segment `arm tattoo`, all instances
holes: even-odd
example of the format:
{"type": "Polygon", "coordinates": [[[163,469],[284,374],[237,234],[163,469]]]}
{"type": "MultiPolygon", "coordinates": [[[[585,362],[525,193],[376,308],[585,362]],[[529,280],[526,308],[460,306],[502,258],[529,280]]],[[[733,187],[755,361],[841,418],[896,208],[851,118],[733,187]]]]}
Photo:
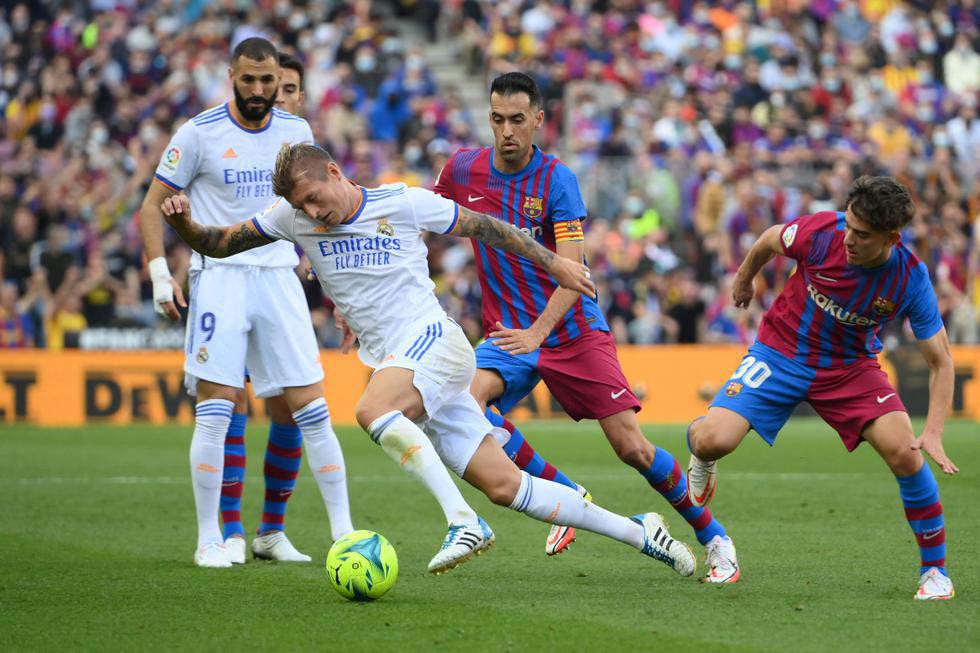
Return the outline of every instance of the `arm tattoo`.
{"type": "Polygon", "coordinates": [[[188,225],[180,224],[174,225],[180,236],[196,251],[202,254],[216,258],[223,258],[270,243],[245,221],[237,225],[229,227],[205,226],[194,222],[188,225]]]}
{"type": "Polygon", "coordinates": [[[509,224],[485,214],[474,212],[463,207],[459,207],[459,219],[454,235],[470,237],[480,241],[491,247],[503,249],[523,257],[546,269],[555,258],[555,253],[543,247],[527,234],[509,224]]]}

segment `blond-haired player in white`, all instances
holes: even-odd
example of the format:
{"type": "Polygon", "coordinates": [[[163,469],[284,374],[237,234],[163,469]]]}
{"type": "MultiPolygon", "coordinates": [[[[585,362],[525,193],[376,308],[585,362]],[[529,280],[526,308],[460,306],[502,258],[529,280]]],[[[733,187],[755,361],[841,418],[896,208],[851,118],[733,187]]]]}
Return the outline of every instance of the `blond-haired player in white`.
{"type": "MultiPolygon", "coordinates": [[[[222,260],[195,254],[192,262],[190,307],[187,325],[185,369],[188,391],[197,396],[194,434],[190,445],[190,461],[198,525],[198,542],[193,561],[203,567],[225,567],[244,562],[244,539],[232,536],[225,543],[218,520],[226,435],[235,402],[242,399],[246,366],[257,397],[281,396],[306,442],[308,460],[326,505],[334,540],[352,530],[343,455],[331,425],[321,386],[323,376],[318,347],[301,285],[294,271],[299,260],[291,243],[279,242],[222,260]]],[[[229,72],[236,99],[202,113],[180,126],[164,153],[141,209],[141,226],[157,307],[174,318],[180,317],[173,300],[184,301],[172,279],[164,255],[160,203],[175,192],[186,192],[195,204],[197,217],[211,226],[228,225],[232,216],[257,212],[274,198],[271,182],[276,152],[282,143],[313,142],[310,127],[304,119],[274,108],[280,76],[277,49],[265,39],[250,37],[235,47],[229,72]]],[[[294,548],[281,529],[281,516],[278,530],[265,523],[251,545],[257,557],[298,561],[311,559],[294,548]]]]}
{"type": "Polygon", "coordinates": [[[367,190],[348,180],[327,151],[312,145],[283,145],[272,180],[275,192],[283,196],[261,214],[230,227],[205,226],[191,220],[191,199],[179,194],[166,199],[160,208],[172,226],[196,250],[213,257],[228,256],[278,240],[294,241],[305,251],[324,290],[333,299],[360,342],[360,358],[375,370],[355,411],[358,422],[392,459],[425,484],[442,507],[450,527],[440,550],[428,565],[435,574],[449,569],[493,544],[493,532],[465,501],[440,460],[494,502],[547,522],[565,524],[597,532],[633,546],[685,576],[693,574],[696,562],[688,546],[671,538],[660,516],[652,513],[626,518],[592,504],[568,487],[523,473],[511,462],[492,435],[493,428],[468,391],[475,369],[474,353],[460,327],[447,316],[434,294],[422,232],[428,231],[473,238],[518,254],[548,271],[563,287],[592,294],[594,290],[586,266],[551,252],[509,224],[469,210],[427,190],[395,184],[367,190]]]}

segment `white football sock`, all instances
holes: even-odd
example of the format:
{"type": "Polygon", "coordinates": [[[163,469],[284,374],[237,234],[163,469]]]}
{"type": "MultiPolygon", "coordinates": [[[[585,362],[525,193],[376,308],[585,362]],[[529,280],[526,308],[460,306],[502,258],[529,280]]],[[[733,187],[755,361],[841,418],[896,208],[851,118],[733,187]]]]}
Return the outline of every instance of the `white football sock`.
{"type": "Polygon", "coordinates": [[[583,529],[604,535],[642,550],[644,542],[644,530],[643,526],[623,516],[611,512],[585,500],[578,492],[558,483],[531,476],[525,472],[521,472],[521,485],[513,501],[509,507],[539,520],[583,529]]]}
{"type": "Polygon", "coordinates": [[[224,446],[225,436],[230,424],[234,403],[220,398],[197,402],[196,409],[195,427],[190,448],[190,466],[198,525],[198,547],[214,542],[224,542],[219,524],[219,509],[224,460],[224,446]]]}
{"type": "Polygon", "coordinates": [[[405,470],[423,483],[440,504],[449,523],[456,524],[476,524],[479,518],[462,496],[436,452],[430,440],[422,430],[399,411],[392,411],[378,418],[370,424],[367,430],[372,439],[379,444],[388,455],[405,470]]]}
{"type": "Polygon", "coordinates": [[[346,476],[345,462],[339,441],[330,423],[329,412],[325,399],[321,397],[292,413],[293,419],[301,430],[305,443],[308,463],[319,488],[328,513],[331,530],[331,537],[335,541],[353,530],[350,514],[346,476]]]}

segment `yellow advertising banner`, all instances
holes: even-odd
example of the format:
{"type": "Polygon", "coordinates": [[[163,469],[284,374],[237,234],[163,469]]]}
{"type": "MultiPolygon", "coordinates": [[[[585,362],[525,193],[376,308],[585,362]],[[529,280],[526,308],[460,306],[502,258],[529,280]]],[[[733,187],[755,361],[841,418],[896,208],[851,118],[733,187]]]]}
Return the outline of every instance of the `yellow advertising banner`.
{"type": "MultiPolygon", "coordinates": [[[[193,401],[186,393],[183,383],[183,352],[173,351],[124,352],[17,350],[0,352],[0,423],[25,422],[47,426],[71,426],[91,423],[124,424],[134,422],[191,424],[193,417],[193,401]]],[[[619,359],[635,393],[642,399],[643,408],[639,416],[643,423],[684,423],[703,413],[714,393],[734,371],[745,351],[741,346],[716,345],[619,347],[619,359]]],[[[324,388],[334,423],[354,424],[354,409],[371,373],[354,354],[344,356],[334,351],[325,351],[320,355],[326,374],[324,388]]],[[[954,412],[959,416],[980,420],[980,347],[953,347],[957,373],[954,412]]],[[[927,389],[927,373],[914,349],[906,356],[889,356],[881,362],[914,415],[924,399],[922,389],[927,389]]],[[[542,383],[515,412],[515,419],[565,417],[542,383]]],[[[261,403],[252,402],[252,412],[263,416],[261,403]]]]}

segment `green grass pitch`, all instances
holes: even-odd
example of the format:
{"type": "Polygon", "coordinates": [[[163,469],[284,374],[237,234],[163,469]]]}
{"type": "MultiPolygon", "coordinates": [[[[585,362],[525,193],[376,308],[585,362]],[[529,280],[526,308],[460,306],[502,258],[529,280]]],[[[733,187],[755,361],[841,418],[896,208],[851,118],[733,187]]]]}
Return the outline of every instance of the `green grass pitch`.
{"type": "MultiPolygon", "coordinates": [[[[962,471],[956,478],[939,478],[946,515],[949,568],[960,595],[950,603],[918,604],[911,599],[917,583],[917,548],[903,515],[894,479],[867,444],[848,456],[831,430],[818,421],[793,419],[771,451],[752,433],[739,451],[722,462],[714,510],[738,545],[743,581],[732,587],[711,587],[681,577],[629,547],[583,532],[569,553],[552,559],[543,554],[547,526],[495,506],[467,487],[463,492],[497,532],[497,547],[445,576],[431,577],[424,571],[446,528],[436,503],[357,429],[341,428],[355,527],[379,531],[393,542],[401,561],[399,582],[383,600],[368,604],[347,603],[329,588],[323,567],[330,541],[324,508],[305,463],[287,518],[288,533],[298,548],[314,557],[312,564],[279,564],[256,561],[228,570],[201,570],[191,564],[196,530],[187,462],[190,429],[182,427],[95,427],[55,431],[7,424],[0,429],[0,482],[4,497],[0,592],[0,642],[4,650],[434,650],[646,650],[695,651],[978,650],[980,641],[980,428],[969,421],[948,424],[945,447],[962,471]]],[[[667,517],[677,538],[696,544],[686,524],[634,471],[619,463],[594,423],[553,422],[525,424],[524,432],[542,453],[591,490],[599,504],[625,514],[656,510],[667,517]]],[[[248,475],[243,513],[248,531],[257,526],[261,503],[265,425],[255,419],[248,428],[248,475]]],[[[648,436],[687,462],[681,426],[648,428],[648,436]]]]}

